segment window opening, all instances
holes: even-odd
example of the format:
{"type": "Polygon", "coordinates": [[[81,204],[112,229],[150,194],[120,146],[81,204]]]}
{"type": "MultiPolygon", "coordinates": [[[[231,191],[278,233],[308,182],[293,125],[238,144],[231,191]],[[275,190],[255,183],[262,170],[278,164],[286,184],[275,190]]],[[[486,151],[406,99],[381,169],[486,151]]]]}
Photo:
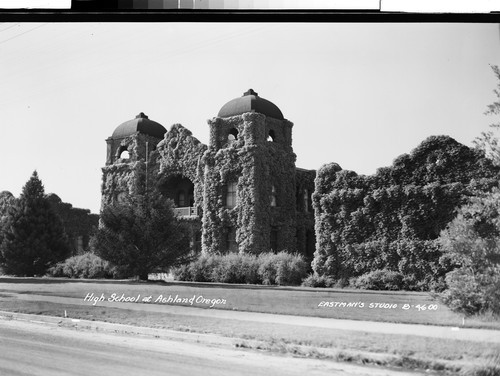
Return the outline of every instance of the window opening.
{"type": "Polygon", "coordinates": [[[275,134],[274,130],[270,130],[267,138],[267,141],[271,142],[275,142],[275,134]]]}
{"type": "Polygon", "coordinates": [[[234,228],[230,227],[227,232],[226,237],[226,243],[227,251],[230,252],[237,252],[238,250],[236,239],[236,232],[234,228]]]}
{"type": "Polygon", "coordinates": [[[119,158],[122,159],[130,159],[130,154],[127,149],[126,147],[122,147],[121,151],[120,149],[119,158]]]}
{"type": "Polygon", "coordinates": [[[236,128],[232,128],[229,132],[227,139],[228,140],[228,144],[230,145],[238,139],[238,130],[236,128]]]}
{"type": "Polygon", "coordinates": [[[273,185],[271,185],[271,192],[270,201],[270,205],[274,207],[277,206],[277,194],[276,187],[273,185]]]}
{"type": "Polygon", "coordinates": [[[226,206],[231,208],[236,206],[237,204],[237,183],[233,181],[234,182],[229,182],[227,185],[226,202],[226,206]]]}

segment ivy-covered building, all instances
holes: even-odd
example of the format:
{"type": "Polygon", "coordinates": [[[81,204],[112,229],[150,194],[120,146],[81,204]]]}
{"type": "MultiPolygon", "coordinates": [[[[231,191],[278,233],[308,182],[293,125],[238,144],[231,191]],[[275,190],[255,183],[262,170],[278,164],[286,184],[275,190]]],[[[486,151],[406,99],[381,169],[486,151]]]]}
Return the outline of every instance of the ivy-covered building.
{"type": "Polygon", "coordinates": [[[102,202],[103,207],[119,199],[124,195],[137,194],[147,189],[155,189],[174,202],[178,216],[191,223],[193,250],[211,253],[224,252],[259,253],[265,251],[297,251],[312,259],[315,245],[314,224],[311,196],[314,190],[315,171],[297,168],[295,164],[296,158],[292,146],[292,123],[285,118],[279,108],[250,89],[240,97],[233,99],[222,106],[216,117],[208,121],[210,135],[209,145],[205,145],[195,138],[189,130],[179,124],[175,124],[168,130],[142,113],[135,118],[119,125],[107,140],[107,156],[106,165],[103,169],[102,202]]]}

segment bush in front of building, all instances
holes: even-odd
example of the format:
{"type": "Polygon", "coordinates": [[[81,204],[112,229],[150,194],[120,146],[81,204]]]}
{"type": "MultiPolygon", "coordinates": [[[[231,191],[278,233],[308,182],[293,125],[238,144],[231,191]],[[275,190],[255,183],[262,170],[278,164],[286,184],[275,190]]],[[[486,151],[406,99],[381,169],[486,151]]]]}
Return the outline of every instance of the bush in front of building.
{"type": "Polygon", "coordinates": [[[212,268],[211,278],[214,282],[229,283],[254,284],[260,283],[258,258],[256,256],[247,254],[240,254],[233,253],[218,257],[219,262],[213,265],[217,267],[212,268]]]}
{"type": "Polygon", "coordinates": [[[315,287],[330,288],[335,286],[336,284],[336,280],[328,276],[324,275],[320,275],[313,273],[306,277],[302,282],[302,286],[309,287],[315,287]]]}
{"type": "Polygon", "coordinates": [[[179,267],[174,270],[174,276],[175,280],[202,282],[232,283],[249,284],[280,285],[299,285],[306,276],[308,271],[308,266],[302,255],[292,254],[284,251],[277,254],[271,253],[263,253],[259,255],[243,254],[234,253],[223,255],[202,255],[196,260],[186,265],[179,267]]]}
{"type": "Polygon", "coordinates": [[[91,279],[98,278],[110,278],[117,277],[117,269],[110,264],[109,262],[102,259],[98,256],[90,252],[80,255],[71,257],[62,262],[58,263],[49,269],[47,275],[54,277],[81,278],[87,278],[91,279]]]}
{"type": "Polygon", "coordinates": [[[355,288],[371,290],[401,290],[404,286],[404,278],[401,273],[385,269],[375,270],[353,279],[350,281],[350,285],[355,288]]]}
{"type": "Polygon", "coordinates": [[[281,252],[276,255],[276,273],[275,284],[280,285],[300,285],[302,281],[306,276],[308,271],[308,266],[304,259],[301,255],[296,254],[292,254],[285,252],[281,252]]]}

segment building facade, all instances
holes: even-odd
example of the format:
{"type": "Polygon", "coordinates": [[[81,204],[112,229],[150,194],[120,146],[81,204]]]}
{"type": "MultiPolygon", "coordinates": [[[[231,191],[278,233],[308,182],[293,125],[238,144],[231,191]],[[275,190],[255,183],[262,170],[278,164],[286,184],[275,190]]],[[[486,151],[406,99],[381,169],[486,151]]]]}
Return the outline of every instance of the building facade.
{"type": "Polygon", "coordinates": [[[296,158],[292,146],[292,123],[285,119],[279,108],[250,89],[240,97],[227,102],[220,110],[217,116],[208,121],[210,133],[209,144],[205,145],[195,138],[189,130],[179,124],[174,124],[169,131],[142,113],[135,118],[120,125],[107,140],[107,160],[103,172],[102,195],[102,208],[126,195],[140,194],[146,189],[154,189],[173,201],[180,218],[191,223],[193,250],[210,253],[242,252],[249,253],[286,250],[301,253],[311,260],[314,252],[314,217],[311,201],[314,185],[315,171],[297,168],[295,164],[296,158]]]}

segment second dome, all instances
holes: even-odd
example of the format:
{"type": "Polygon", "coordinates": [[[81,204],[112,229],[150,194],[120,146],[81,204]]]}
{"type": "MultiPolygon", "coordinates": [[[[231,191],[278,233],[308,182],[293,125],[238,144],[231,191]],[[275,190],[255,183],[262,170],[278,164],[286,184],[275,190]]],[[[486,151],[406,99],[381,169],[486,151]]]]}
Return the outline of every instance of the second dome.
{"type": "Polygon", "coordinates": [[[280,120],[284,120],[284,117],[280,109],[273,103],[259,96],[253,89],[250,89],[241,96],[226,103],[219,111],[218,116],[224,118],[242,114],[248,112],[256,112],[280,120]]]}

